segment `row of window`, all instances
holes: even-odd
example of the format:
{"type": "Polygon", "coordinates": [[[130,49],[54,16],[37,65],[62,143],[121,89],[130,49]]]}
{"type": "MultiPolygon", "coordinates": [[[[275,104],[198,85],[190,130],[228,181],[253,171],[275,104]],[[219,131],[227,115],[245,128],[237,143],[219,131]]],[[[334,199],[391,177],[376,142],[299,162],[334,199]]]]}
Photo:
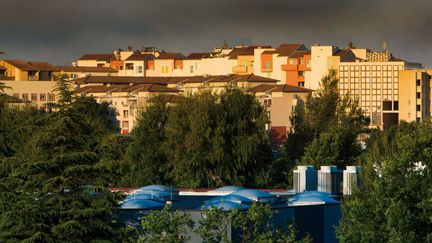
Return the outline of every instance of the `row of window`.
{"type": "Polygon", "coordinates": [[[47,93],[39,93],[41,94],[33,93],[24,93],[20,94],[18,93],[14,93],[13,96],[17,98],[20,98],[25,101],[55,101],[55,94],[51,93],[45,94],[47,93]]]}
{"type": "Polygon", "coordinates": [[[349,65],[351,66],[345,65],[341,65],[340,68],[340,70],[345,71],[360,71],[358,70],[367,71],[371,70],[374,71],[381,71],[381,69],[384,71],[390,71],[393,69],[394,71],[403,70],[403,66],[401,65],[360,65],[362,66],[356,65],[349,65]]]}

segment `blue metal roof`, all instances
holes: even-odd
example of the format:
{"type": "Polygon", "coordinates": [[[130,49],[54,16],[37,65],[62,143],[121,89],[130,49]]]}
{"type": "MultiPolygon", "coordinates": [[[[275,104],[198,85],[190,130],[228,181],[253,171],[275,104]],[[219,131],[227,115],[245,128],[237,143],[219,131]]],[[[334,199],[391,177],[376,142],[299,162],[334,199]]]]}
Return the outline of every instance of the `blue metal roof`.
{"type": "Polygon", "coordinates": [[[162,203],[156,202],[152,200],[140,199],[130,199],[132,200],[128,200],[121,203],[121,208],[124,209],[160,209],[164,207],[164,204],[162,203]]]}
{"type": "Polygon", "coordinates": [[[331,197],[332,196],[331,194],[326,192],[312,191],[305,191],[294,196],[289,199],[289,203],[293,205],[301,205],[322,204],[339,204],[339,202],[331,197]]]}
{"type": "Polygon", "coordinates": [[[219,208],[224,210],[228,210],[235,209],[242,210],[249,209],[250,207],[250,206],[242,204],[229,201],[219,200],[221,201],[215,201],[210,203],[206,203],[203,207],[204,208],[210,208],[214,207],[219,208]]]}
{"type": "Polygon", "coordinates": [[[143,187],[142,187],[136,190],[139,191],[151,190],[160,191],[168,191],[170,192],[177,191],[177,190],[167,186],[163,185],[151,185],[143,187]]]}
{"type": "Polygon", "coordinates": [[[212,203],[220,202],[223,201],[227,201],[242,204],[252,204],[254,201],[246,197],[245,197],[238,195],[234,195],[230,194],[230,195],[223,196],[214,198],[205,202],[205,204],[212,203]]]}
{"type": "Polygon", "coordinates": [[[138,193],[136,194],[132,194],[126,197],[125,201],[131,200],[138,199],[152,200],[158,202],[165,203],[167,200],[158,196],[153,194],[142,193],[138,193]]]}
{"type": "Polygon", "coordinates": [[[220,192],[233,192],[238,191],[246,188],[238,186],[224,186],[213,190],[211,191],[220,192]]]}
{"type": "Polygon", "coordinates": [[[271,202],[275,200],[276,198],[276,196],[271,194],[270,193],[254,189],[244,189],[232,193],[229,195],[234,195],[241,196],[245,197],[256,202],[271,202]]]}

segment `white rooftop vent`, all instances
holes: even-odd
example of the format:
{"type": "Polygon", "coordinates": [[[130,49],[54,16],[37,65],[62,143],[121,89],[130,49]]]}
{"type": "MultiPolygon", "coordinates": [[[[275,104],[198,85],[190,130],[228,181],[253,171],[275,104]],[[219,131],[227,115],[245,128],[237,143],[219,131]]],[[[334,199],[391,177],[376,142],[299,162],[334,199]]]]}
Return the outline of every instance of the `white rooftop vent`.
{"type": "Polygon", "coordinates": [[[293,184],[295,192],[298,193],[306,191],[316,191],[317,189],[317,173],[315,168],[311,165],[305,165],[303,166],[297,166],[297,169],[293,171],[293,184]]]}
{"type": "Polygon", "coordinates": [[[318,172],[318,191],[323,192],[325,192],[333,194],[340,194],[341,171],[338,170],[336,166],[321,166],[321,168],[318,172]]]}
{"type": "Polygon", "coordinates": [[[358,166],[347,166],[345,170],[343,172],[343,195],[351,195],[353,186],[359,186],[360,181],[359,178],[360,167],[358,166]]]}

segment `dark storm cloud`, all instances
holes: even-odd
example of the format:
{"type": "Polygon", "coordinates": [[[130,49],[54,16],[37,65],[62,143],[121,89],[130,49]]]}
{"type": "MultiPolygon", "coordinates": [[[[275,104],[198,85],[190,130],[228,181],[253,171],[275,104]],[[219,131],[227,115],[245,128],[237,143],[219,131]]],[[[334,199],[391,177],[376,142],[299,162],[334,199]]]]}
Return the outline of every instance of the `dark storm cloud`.
{"type": "Polygon", "coordinates": [[[344,48],[349,41],[360,47],[380,49],[382,41],[386,40],[390,48],[398,57],[431,65],[432,47],[431,15],[432,1],[428,0],[301,0],[126,0],[115,0],[0,0],[1,14],[0,50],[6,50],[9,57],[37,60],[46,60],[59,64],[76,59],[83,53],[109,52],[117,48],[152,46],[167,50],[187,52],[209,50],[226,40],[231,44],[270,44],[275,46],[281,43],[300,42],[310,45],[317,43],[338,45],[344,48]]]}

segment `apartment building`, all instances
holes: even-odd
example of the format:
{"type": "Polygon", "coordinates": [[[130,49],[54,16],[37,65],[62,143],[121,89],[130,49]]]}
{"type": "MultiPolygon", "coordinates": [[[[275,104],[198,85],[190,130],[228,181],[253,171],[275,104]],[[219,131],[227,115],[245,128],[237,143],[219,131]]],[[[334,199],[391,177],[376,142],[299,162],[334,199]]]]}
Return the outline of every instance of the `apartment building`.
{"type": "Polygon", "coordinates": [[[260,102],[266,110],[269,118],[268,131],[269,129],[272,144],[277,145],[281,145],[286,141],[287,135],[291,128],[291,117],[294,112],[297,105],[299,104],[303,104],[306,100],[307,95],[311,93],[311,90],[302,87],[284,84],[263,84],[248,90],[252,92],[260,102]]]}
{"type": "Polygon", "coordinates": [[[280,84],[288,84],[296,86],[303,86],[305,82],[310,76],[310,51],[302,44],[283,44],[276,48],[262,48],[254,50],[254,61],[256,65],[254,67],[254,75],[263,76],[280,80],[280,84]]]}
{"type": "Polygon", "coordinates": [[[276,84],[278,80],[258,76],[251,74],[247,75],[230,75],[208,76],[201,76],[179,77],[173,77],[169,79],[167,83],[168,87],[175,88],[180,91],[184,95],[193,94],[197,92],[204,91],[210,91],[216,93],[218,93],[224,90],[228,87],[236,87],[246,91],[254,87],[264,84],[276,84]]]}
{"type": "Polygon", "coordinates": [[[0,81],[10,88],[4,90],[4,93],[10,96],[12,96],[21,100],[25,103],[29,103],[38,107],[41,107],[48,103],[56,102],[58,97],[56,96],[56,92],[54,92],[54,87],[55,89],[56,82],[50,81],[13,81],[7,80],[9,81],[0,81]]]}
{"type": "Polygon", "coordinates": [[[111,108],[114,110],[116,118],[122,134],[128,134],[134,126],[139,112],[147,106],[149,99],[156,95],[163,95],[167,98],[169,102],[173,102],[177,101],[170,96],[179,94],[176,89],[172,89],[162,85],[154,84],[137,84],[133,85],[123,84],[124,85],[118,84],[114,85],[89,85],[76,90],[77,93],[92,96],[100,103],[105,102],[109,103],[111,108]]]}
{"type": "Polygon", "coordinates": [[[116,60],[116,55],[112,54],[86,54],[80,57],[76,62],[76,66],[87,67],[110,67],[110,65],[111,61],[116,60]]]}
{"type": "Polygon", "coordinates": [[[399,120],[403,120],[408,122],[417,121],[425,121],[430,120],[431,116],[431,84],[432,80],[431,78],[432,72],[429,70],[403,70],[399,72],[399,120]]]}
{"type": "Polygon", "coordinates": [[[75,66],[56,66],[56,70],[54,73],[54,77],[63,73],[67,74],[70,78],[71,79],[75,79],[88,76],[116,76],[118,75],[118,71],[110,67],[101,67],[93,66],[89,67],[75,66]]]}
{"type": "Polygon", "coordinates": [[[46,81],[53,80],[53,74],[56,70],[55,66],[49,63],[45,62],[30,62],[22,60],[0,60],[0,80],[15,80],[20,81],[18,80],[27,81],[46,81]]]}

